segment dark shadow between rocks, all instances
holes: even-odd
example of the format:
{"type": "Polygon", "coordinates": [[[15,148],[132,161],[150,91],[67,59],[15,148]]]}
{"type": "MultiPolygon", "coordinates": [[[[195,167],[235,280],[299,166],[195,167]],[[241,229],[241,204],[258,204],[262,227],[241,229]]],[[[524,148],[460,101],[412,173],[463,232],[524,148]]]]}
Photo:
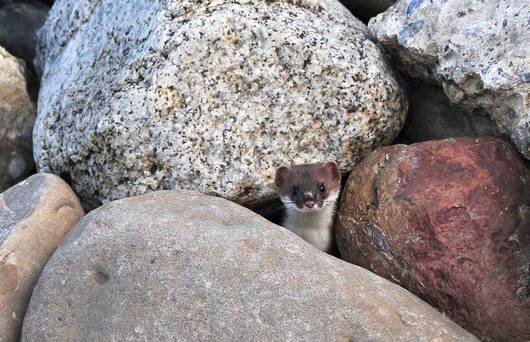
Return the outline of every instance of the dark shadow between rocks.
{"type": "Polygon", "coordinates": [[[408,79],[406,84],[409,101],[409,108],[406,120],[402,131],[392,144],[401,143],[408,144],[432,140],[440,140],[448,138],[465,137],[491,136],[503,138],[509,142],[509,137],[499,131],[495,122],[484,112],[465,110],[459,106],[450,103],[442,88],[439,86],[429,84],[417,79],[408,79]]]}
{"type": "Polygon", "coordinates": [[[370,19],[378,14],[383,12],[395,2],[394,0],[369,0],[371,1],[363,0],[339,0],[345,7],[349,9],[351,13],[366,24],[367,24],[370,19]]]}

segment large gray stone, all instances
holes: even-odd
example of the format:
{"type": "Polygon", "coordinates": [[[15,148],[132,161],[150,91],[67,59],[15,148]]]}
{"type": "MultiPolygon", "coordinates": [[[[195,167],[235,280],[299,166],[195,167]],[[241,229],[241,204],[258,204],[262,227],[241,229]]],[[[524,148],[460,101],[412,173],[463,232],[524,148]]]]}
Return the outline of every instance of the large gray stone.
{"type": "Polygon", "coordinates": [[[356,19],[336,0],[268,1],[263,0],[160,1],[126,0],[82,1],[64,0],[55,3],[40,34],[39,63],[44,69],[38,116],[35,129],[35,154],[39,169],[59,174],[69,174],[74,188],[90,208],[113,199],[140,194],[155,189],[192,189],[248,203],[274,196],[273,178],[276,167],[293,162],[338,159],[344,171],[376,146],[391,142],[401,128],[407,108],[406,99],[392,71],[379,50],[367,37],[366,26],[356,19]]]}
{"type": "Polygon", "coordinates": [[[339,341],[477,341],[474,337],[412,294],[364,269],[344,262],[319,251],[292,233],[229,201],[192,192],[160,191],[112,202],[89,213],[72,231],[50,259],[35,288],[24,323],[22,341],[195,341],[339,341]]]}
{"type": "Polygon", "coordinates": [[[84,216],[84,212],[76,196],[65,182],[53,175],[45,174],[36,174],[0,194],[0,342],[14,342],[19,341],[20,332],[22,321],[34,287],[41,272],[48,259],[57,246],[80,219],[84,216]]]}
{"type": "Polygon", "coordinates": [[[485,111],[496,122],[501,132],[509,134],[519,150],[526,158],[530,158],[530,57],[529,49],[530,33],[530,2],[517,0],[495,1],[469,0],[471,1],[447,0],[424,1],[420,0],[400,0],[385,12],[372,19],[369,24],[370,34],[387,48],[396,58],[404,70],[411,76],[420,78],[443,85],[445,91],[451,102],[472,110],[485,111]]]}
{"type": "Polygon", "coordinates": [[[0,191],[5,190],[28,176],[35,168],[32,152],[32,131],[36,113],[35,105],[28,94],[24,62],[10,55],[5,49],[0,46],[0,191]]]}

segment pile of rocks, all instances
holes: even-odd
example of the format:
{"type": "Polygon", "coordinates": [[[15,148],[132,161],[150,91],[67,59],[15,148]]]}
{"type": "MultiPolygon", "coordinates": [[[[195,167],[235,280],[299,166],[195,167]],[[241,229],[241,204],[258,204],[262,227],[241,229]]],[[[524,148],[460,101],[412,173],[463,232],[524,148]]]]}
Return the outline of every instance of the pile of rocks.
{"type": "Polygon", "coordinates": [[[0,224],[0,341],[103,340],[271,340],[520,341],[530,340],[530,57],[528,53],[530,5],[516,0],[503,2],[398,0],[392,1],[285,0],[153,1],[129,0],[95,1],[60,0],[56,2],[0,0],[0,192],[0,224]],[[272,179],[278,165],[336,159],[343,173],[350,174],[341,199],[335,225],[336,239],[343,261],[318,251],[293,234],[240,205],[268,213],[276,197],[272,179]]]}

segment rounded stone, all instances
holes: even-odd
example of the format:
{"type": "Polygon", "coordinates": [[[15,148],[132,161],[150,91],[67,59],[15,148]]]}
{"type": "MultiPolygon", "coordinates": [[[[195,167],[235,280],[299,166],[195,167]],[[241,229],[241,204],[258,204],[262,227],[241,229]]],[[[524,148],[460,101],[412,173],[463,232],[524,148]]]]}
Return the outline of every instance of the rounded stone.
{"type": "Polygon", "coordinates": [[[401,285],[440,309],[455,321],[485,341],[530,341],[530,285],[529,281],[530,243],[530,170],[509,143],[495,138],[457,138],[409,145],[395,145],[378,149],[353,169],[345,188],[336,226],[337,244],[344,260],[357,264],[401,285]]]}
{"type": "Polygon", "coordinates": [[[339,260],[318,250],[287,230],[271,223],[249,210],[223,199],[186,191],[157,191],[145,195],[114,201],[90,212],[74,229],[56,251],[46,266],[33,293],[29,309],[24,321],[22,341],[84,340],[89,341],[250,341],[389,341],[477,341],[474,337],[412,294],[364,269],[339,260]]]}
{"type": "Polygon", "coordinates": [[[28,92],[26,77],[26,71],[24,62],[10,55],[5,49],[0,46],[0,191],[7,189],[31,174],[35,168],[32,151],[32,131],[36,113],[35,106],[28,92]]]}
{"type": "Polygon", "coordinates": [[[40,34],[39,63],[44,69],[37,122],[35,128],[35,155],[39,170],[69,175],[74,188],[87,206],[94,207],[103,202],[159,189],[192,189],[245,203],[266,199],[274,195],[273,178],[276,167],[287,163],[337,159],[344,171],[376,146],[391,142],[402,126],[407,108],[406,98],[386,60],[376,45],[368,39],[366,27],[336,0],[268,1],[153,1],[127,0],[94,2],[66,0],[55,4],[40,34]]]}
{"type": "Polygon", "coordinates": [[[0,341],[4,342],[18,341],[23,320],[33,289],[44,266],[57,246],[78,221],[84,216],[84,212],[76,196],[65,182],[53,175],[47,174],[38,174],[30,177],[0,194],[0,341]]]}

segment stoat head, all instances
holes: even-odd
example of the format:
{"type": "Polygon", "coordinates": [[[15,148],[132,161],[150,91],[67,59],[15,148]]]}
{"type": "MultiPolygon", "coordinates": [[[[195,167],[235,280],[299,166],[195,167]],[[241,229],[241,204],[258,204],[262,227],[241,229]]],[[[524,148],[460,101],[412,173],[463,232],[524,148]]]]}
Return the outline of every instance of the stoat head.
{"type": "Polygon", "coordinates": [[[330,205],[334,205],[339,193],[341,180],[341,174],[338,166],[333,160],[325,163],[305,164],[293,165],[289,167],[283,166],[277,169],[275,179],[275,183],[282,201],[287,208],[307,212],[316,211],[330,205]]]}

